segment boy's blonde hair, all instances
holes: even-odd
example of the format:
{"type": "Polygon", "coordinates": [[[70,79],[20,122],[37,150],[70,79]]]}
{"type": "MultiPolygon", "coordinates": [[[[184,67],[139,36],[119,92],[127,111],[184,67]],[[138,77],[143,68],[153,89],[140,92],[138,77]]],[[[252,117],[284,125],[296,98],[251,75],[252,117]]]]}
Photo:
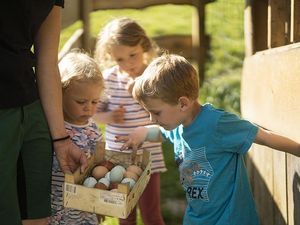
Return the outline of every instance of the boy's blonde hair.
{"type": "Polygon", "coordinates": [[[103,90],[104,86],[104,82],[102,74],[98,65],[95,60],[82,50],[74,49],[63,57],[59,64],[59,68],[61,77],[61,81],[63,90],[67,89],[73,82],[92,82],[99,83],[103,90]]]}
{"type": "Polygon", "coordinates": [[[193,66],[183,57],[178,55],[172,54],[166,54],[159,57],[152,61],[141,76],[137,78],[133,90],[133,97],[138,101],[144,104],[147,98],[153,98],[160,99],[165,102],[169,104],[177,104],[178,100],[181,96],[185,96],[193,100],[198,99],[199,93],[199,81],[197,73],[193,66]]]}
{"type": "Polygon", "coordinates": [[[123,18],[118,18],[111,21],[102,29],[98,36],[95,50],[94,57],[99,64],[105,68],[111,67],[113,61],[110,55],[112,47],[117,45],[134,46],[140,44],[144,50],[144,54],[146,62],[144,63],[148,64],[153,58],[157,56],[159,50],[157,46],[152,39],[148,37],[144,29],[134,20],[126,17],[121,17],[123,18]]]}

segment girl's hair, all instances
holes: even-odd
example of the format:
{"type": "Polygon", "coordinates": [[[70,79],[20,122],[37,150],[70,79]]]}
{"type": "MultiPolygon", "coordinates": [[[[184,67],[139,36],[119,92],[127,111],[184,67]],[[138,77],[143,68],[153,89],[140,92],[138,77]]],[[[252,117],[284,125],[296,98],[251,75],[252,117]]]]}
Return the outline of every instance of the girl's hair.
{"type": "Polygon", "coordinates": [[[112,46],[120,45],[131,46],[141,45],[144,51],[145,55],[146,64],[148,64],[152,59],[158,55],[159,50],[157,46],[152,39],[147,36],[145,30],[134,20],[126,17],[122,17],[113,20],[106,25],[99,34],[97,40],[94,56],[96,60],[99,64],[105,68],[107,68],[113,65],[110,54],[112,46]]]}
{"type": "Polygon", "coordinates": [[[82,50],[78,49],[74,49],[65,55],[59,64],[59,68],[61,77],[61,81],[63,90],[67,88],[74,82],[95,82],[100,84],[103,90],[104,86],[104,82],[102,74],[98,65],[95,60],[82,50]]]}
{"type": "Polygon", "coordinates": [[[180,97],[185,96],[191,99],[198,99],[199,95],[199,79],[196,71],[192,65],[183,57],[178,55],[172,54],[166,54],[153,60],[148,66],[142,75],[135,80],[135,84],[133,90],[133,97],[138,101],[144,105],[148,97],[149,98],[153,98],[160,99],[165,102],[169,104],[177,104],[180,97]]]}

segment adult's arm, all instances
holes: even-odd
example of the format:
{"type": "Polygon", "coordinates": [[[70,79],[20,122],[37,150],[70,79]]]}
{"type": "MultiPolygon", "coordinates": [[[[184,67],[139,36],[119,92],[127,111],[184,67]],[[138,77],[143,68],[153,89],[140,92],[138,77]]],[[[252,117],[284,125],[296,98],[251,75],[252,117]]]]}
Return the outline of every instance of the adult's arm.
{"type": "MultiPolygon", "coordinates": [[[[61,138],[67,136],[64,124],[62,105],[62,91],[58,65],[58,48],[61,25],[60,27],[61,19],[61,8],[58,6],[54,6],[45,20],[42,24],[34,41],[34,50],[37,58],[36,71],[37,83],[41,101],[48,123],[52,139],[61,138]]],[[[87,165],[86,155],[75,145],[74,145],[70,139],[53,142],[55,152],[63,172],[72,172],[80,165],[83,171],[87,165]]]]}

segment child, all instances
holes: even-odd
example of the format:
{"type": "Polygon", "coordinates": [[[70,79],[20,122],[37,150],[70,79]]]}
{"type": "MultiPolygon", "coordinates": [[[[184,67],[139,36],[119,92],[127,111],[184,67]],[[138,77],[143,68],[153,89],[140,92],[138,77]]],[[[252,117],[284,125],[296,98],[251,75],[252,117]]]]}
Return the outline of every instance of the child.
{"type": "MultiPolygon", "coordinates": [[[[109,150],[107,156],[113,159],[115,154],[119,154],[122,144],[115,142],[115,135],[127,135],[136,127],[152,124],[149,119],[149,114],[133,99],[130,87],[135,78],[142,74],[148,63],[155,54],[155,45],[146,34],[144,30],[138,23],[131,19],[127,18],[120,18],[113,20],[105,26],[99,36],[95,52],[95,57],[103,67],[107,67],[109,63],[114,62],[116,65],[109,68],[103,72],[106,86],[107,98],[100,102],[97,113],[95,117],[99,122],[106,124],[106,149],[109,150]]],[[[160,172],[166,171],[165,165],[162,152],[161,143],[146,143],[135,153],[141,154],[143,149],[151,150],[152,154],[152,172],[150,180],[138,203],[141,213],[143,221],[145,225],[163,225],[164,223],[160,210],[160,172]]],[[[127,219],[120,219],[120,225],[136,225],[136,209],[135,207],[127,219]]],[[[134,157],[132,158],[129,150],[128,155],[123,161],[134,163],[134,157]]]]}
{"type": "Polygon", "coordinates": [[[215,108],[209,104],[202,105],[198,103],[199,83],[197,73],[190,63],[181,56],[173,55],[164,55],[154,60],[136,81],[133,90],[133,95],[145,108],[150,114],[151,121],[160,125],[160,127],[156,126],[141,127],[137,128],[127,137],[122,136],[116,137],[118,141],[124,141],[123,149],[131,148],[135,149],[144,141],[160,141],[169,140],[173,143],[176,160],[179,166],[180,178],[181,183],[186,193],[187,203],[183,225],[201,224],[210,225],[255,225],[259,224],[254,202],[247,176],[243,156],[253,143],[264,145],[285,152],[300,156],[300,144],[282,136],[273,133],[255,125],[232,114],[215,108]]]}
{"type": "MultiPolygon", "coordinates": [[[[102,139],[102,135],[92,118],[96,111],[98,101],[101,93],[104,88],[104,83],[103,78],[97,63],[90,57],[86,54],[77,50],[74,50],[66,55],[59,64],[59,66],[63,91],[63,107],[66,131],[70,136],[73,142],[88,155],[95,152],[96,143],[102,139]]],[[[51,224],[74,224],[97,225],[99,224],[96,214],[89,213],[66,208],[63,207],[63,196],[62,192],[64,176],[60,168],[56,157],[54,153],[52,176],[52,192],[51,196],[52,200],[52,212],[51,224]]]]}

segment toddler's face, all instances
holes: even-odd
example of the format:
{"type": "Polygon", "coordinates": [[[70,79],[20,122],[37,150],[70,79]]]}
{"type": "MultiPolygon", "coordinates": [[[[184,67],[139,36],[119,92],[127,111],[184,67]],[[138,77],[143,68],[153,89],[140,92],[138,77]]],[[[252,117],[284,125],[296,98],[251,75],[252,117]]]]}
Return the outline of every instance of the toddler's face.
{"type": "Polygon", "coordinates": [[[78,125],[82,125],[87,124],[88,120],[96,113],[96,109],[100,96],[101,91],[101,87],[98,83],[86,82],[78,82],[74,81],[63,93],[63,102],[64,118],[67,122],[78,125]]]}
{"type": "Polygon", "coordinates": [[[111,56],[116,62],[119,66],[121,71],[127,73],[130,77],[134,78],[141,75],[146,67],[143,56],[144,52],[142,46],[139,44],[135,46],[117,45],[113,46],[111,50],[111,56]]]}

